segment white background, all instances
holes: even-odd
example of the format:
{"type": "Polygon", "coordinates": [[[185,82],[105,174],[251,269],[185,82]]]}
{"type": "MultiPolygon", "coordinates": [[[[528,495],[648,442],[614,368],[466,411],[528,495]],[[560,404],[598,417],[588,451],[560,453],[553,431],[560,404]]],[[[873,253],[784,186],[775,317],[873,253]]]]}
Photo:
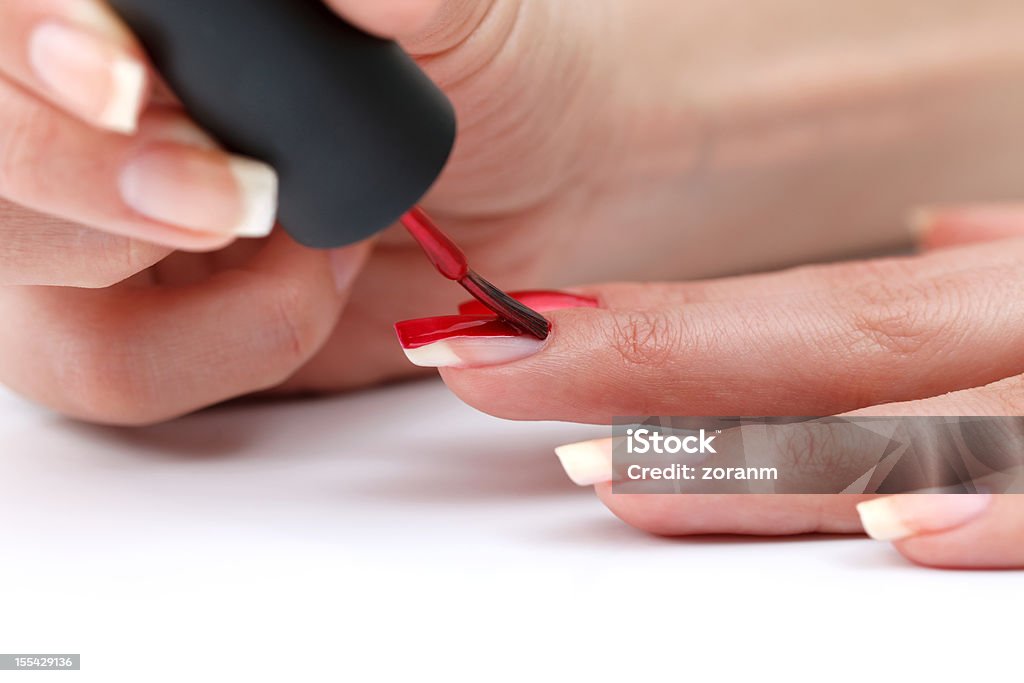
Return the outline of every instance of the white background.
{"type": "Polygon", "coordinates": [[[275,680],[296,681],[871,680],[1019,680],[1024,578],[1013,572],[940,572],[911,567],[885,545],[858,538],[660,540],[629,529],[613,518],[588,491],[575,489],[564,477],[551,450],[558,444],[605,433],[600,428],[500,422],[464,407],[438,384],[429,382],[327,400],[230,406],[150,429],[116,430],[71,423],[0,392],[0,653],[82,653],[83,672],[0,673],[0,680],[193,681],[275,680]]]}

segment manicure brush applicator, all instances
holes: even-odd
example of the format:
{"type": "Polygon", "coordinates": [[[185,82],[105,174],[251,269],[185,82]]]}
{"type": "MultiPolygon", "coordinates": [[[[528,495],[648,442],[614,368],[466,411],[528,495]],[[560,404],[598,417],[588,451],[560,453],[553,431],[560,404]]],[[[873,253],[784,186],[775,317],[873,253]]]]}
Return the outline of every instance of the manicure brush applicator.
{"type": "Polygon", "coordinates": [[[396,43],[371,36],[340,19],[320,0],[108,0],[139,38],[157,69],[194,119],[230,151],[273,165],[280,178],[279,222],[300,243],[313,248],[334,249],[359,242],[401,221],[445,277],[455,281],[506,322],[543,340],[550,330],[549,322],[473,272],[459,248],[416,206],[440,175],[452,151],[456,133],[456,116],[449,100],[396,43]]]}

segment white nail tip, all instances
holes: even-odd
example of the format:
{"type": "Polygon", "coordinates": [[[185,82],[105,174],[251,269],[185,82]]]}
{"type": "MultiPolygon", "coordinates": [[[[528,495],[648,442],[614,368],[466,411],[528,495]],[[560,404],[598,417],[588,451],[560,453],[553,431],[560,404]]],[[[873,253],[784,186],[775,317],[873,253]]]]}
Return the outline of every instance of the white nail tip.
{"type": "Polygon", "coordinates": [[[99,124],[110,130],[125,134],[132,134],[137,131],[139,116],[145,95],[147,75],[144,66],[131,59],[120,59],[115,61],[111,67],[111,94],[108,104],[99,117],[99,124]]]}
{"type": "Polygon", "coordinates": [[[461,364],[461,360],[448,343],[444,342],[439,342],[413,349],[403,349],[407,357],[415,366],[429,368],[456,367],[461,364]]]}
{"type": "Polygon", "coordinates": [[[433,343],[416,349],[405,349],[405,353],[412,363],[421,367],[440,368],[479,368],[496,366],[514,362],[536,354],[543,347],[543,342],[534,338],[525,337],[458,337],[433,343]]]}
{"type": "Polygon", "coordinates": [[[882,541],[890,541],[903,539],[913,535],[913,530],[897,515],[889,501],[885,499],[863,502],[856,506],[865,531],[871,538],[882,541]]]}
{"type": "Polygon", "coordinates": [[[599,440],[567,445],[555,449],[556,454],[570,479],[579,486],[586,487],[613,481],[614,477],[611,442],[607,440],[599,440]]]}
{"type": "Polygon", "coordinates": [[[71,2],[67,9],[70,18],[78,24],[87,25],[102,33],[114,35],[120,35],[125,33],[124,28],[112,13],[106,3],[86,2],[71,2]]]}
{"type": "Polygon", "coordinates": [[[263,238],[271,233],[275,225],[278,206],[278,177],[275,171],[265,164],[251,160],[235,158],[230,161],[230,170],[236,181],[243,200],[244,213],[242,221],[238,224],[233,232],[236,236],[246,238],[263,238]]]}

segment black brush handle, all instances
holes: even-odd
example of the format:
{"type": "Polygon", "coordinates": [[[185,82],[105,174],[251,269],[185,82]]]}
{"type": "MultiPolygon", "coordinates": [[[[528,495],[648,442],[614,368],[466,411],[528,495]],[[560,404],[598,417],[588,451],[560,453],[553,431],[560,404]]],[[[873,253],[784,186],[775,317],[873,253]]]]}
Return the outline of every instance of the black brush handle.
{"type": "Polygon", "coordinates": [[[271,164],[281,179],[280,222],[300,243],[317,248],[340,247],[367,238],[394,223],[423,197],[437,178],[451,153],[456,131],[455,113],[449,101],[397,44],[368,35],[340,19],[319,0],[110,0],[111,4],[141,40],[154,63],[195,120],[231,151],[271,164]]]}

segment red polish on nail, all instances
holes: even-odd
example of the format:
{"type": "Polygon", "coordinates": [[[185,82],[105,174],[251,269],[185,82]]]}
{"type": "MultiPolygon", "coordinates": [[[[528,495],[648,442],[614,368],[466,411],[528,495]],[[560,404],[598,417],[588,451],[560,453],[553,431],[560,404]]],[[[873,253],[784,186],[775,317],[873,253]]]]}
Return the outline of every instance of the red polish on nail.
{"type": "MultiPolygon", "coordinates": [[[[538,290],[535,291],[509,292],[510,296],[524,305],[540,313],[577,308],[598,308],[601,304],[596,298],[555,291],[548,291],[538,290]]],[[[459,313],[463,315],[488,315],[489,309],[475,300],[460,304],[459,313]]]]}
{"type": "Polygon", "coordinates": [[[401,223],[420,245],[437,270],[445,277],[457,282],[487,309],[515,328],[544,341],[550,332],[550,322],[537,312],[517,301],[479,275],[471,269],[464,254],[453,241],[449,239],[421,208],[415,207],[401,218],[401,223]]]}
{"type": "Polygon", "coordinates": [[[416,349],[438,342],[460,337],[489,338],[512,338],[530,335],[507,322],[490,315],[473,316],[461,315],[424,318],[400,322],[394,325],[400,341],[404,349],[416,349]]]}

